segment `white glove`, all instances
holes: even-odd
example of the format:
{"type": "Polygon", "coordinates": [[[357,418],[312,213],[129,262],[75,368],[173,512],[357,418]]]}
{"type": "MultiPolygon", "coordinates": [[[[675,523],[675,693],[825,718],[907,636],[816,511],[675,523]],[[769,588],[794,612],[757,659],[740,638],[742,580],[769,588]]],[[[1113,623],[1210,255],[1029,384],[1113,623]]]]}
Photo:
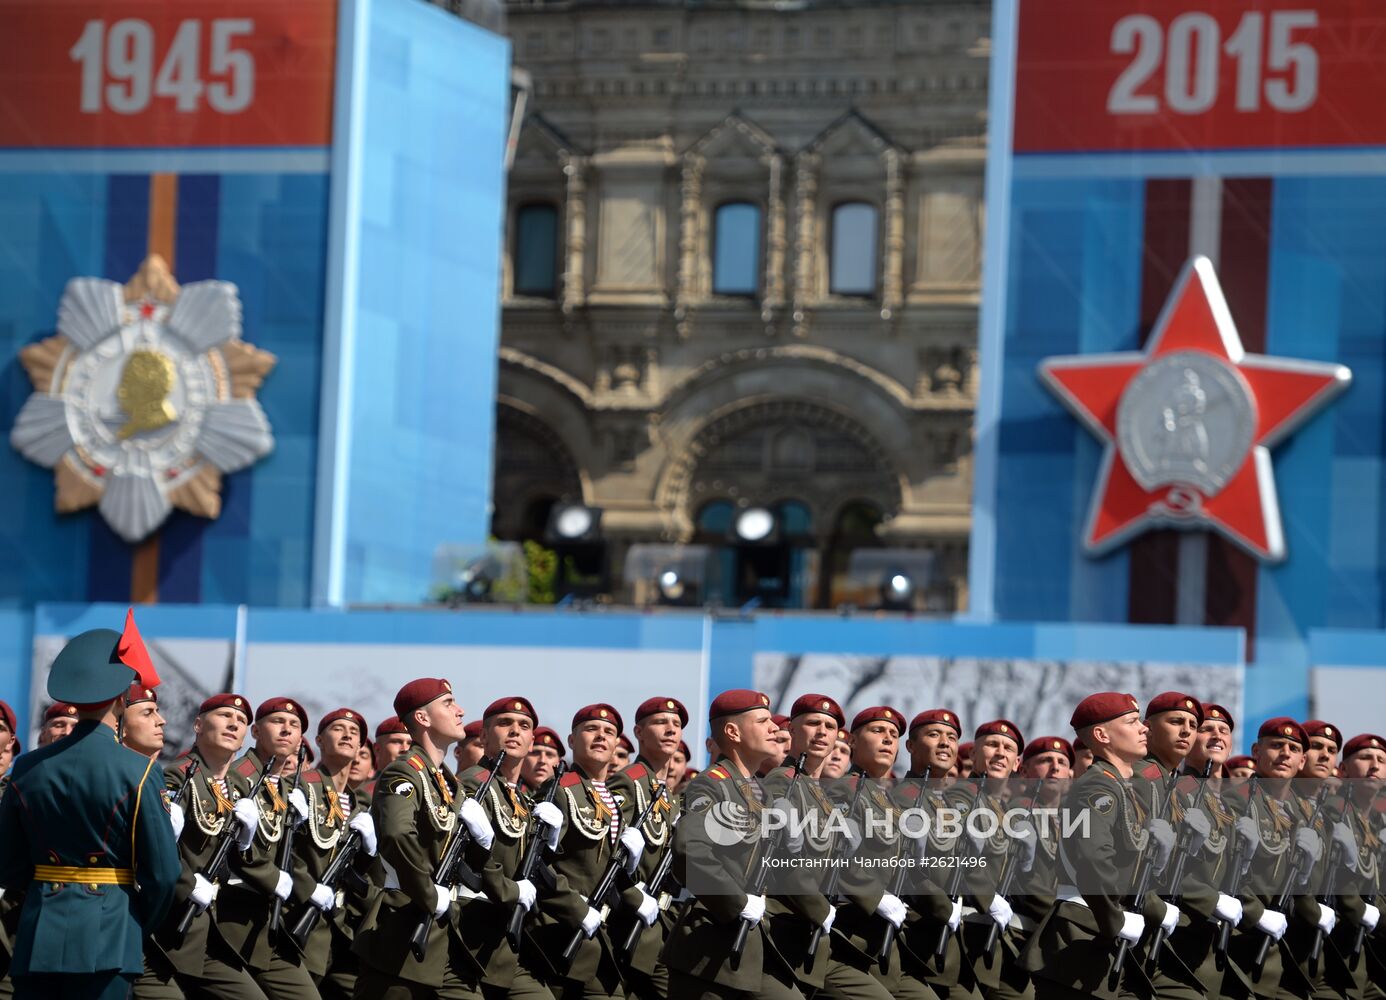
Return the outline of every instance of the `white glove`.
{"type": "Polygon", "coordinates": [[[821,924],[823,934],[826,935],[830,934],[832,927],[835,922],[837,911],[836,907],[830,905],[828,912],[821,924]]]}
{"type": "Polygon", "coordinates": [[[1257,929],[1268,935],[1275,941],[1279,941],[1286,931],[1288,924],[1286,916],[1278,910],[1266,909],[1256,924],[1257,929]]]}
{"type": "Polygon", "coordinates": [[[601,925],[602,921],[601,913],[599,911],[589,907],[581,922],[581,928],[584,934],[588,938],[593,937],[601,925]]]}
{"type": "Polygon", "coordinates": [[[362,846],[368,856],[372,857],[376,856],[378,845],[377,837],[373,820],[369,813],[360,812],[348,822],[348,829],[358,832],[361,836],[362,846]]]}
{"type": "Polygon", "coordinates": [[[1186,829],[1190,831],[1188,850],[1189,854],[1197,854],[1205,843],[1211,830],[1211,824],[1208,816],[1202,809],[1192,808],[1185,812],[1183,823],[1186,829]]]}
{"type": "Polygon", "coordinates": [[[434,883],[435,897],[434,915],[435,919],[439,919],[447,912],[452,901],[451,892],[447,887],[434,883]]]}
{"type": "Polygon", "coordinates": [[[194,886],[189,898],[201,909],[206,910],[217,897],[219,887],[210,882],[200,873],[194,873],[194,886]]]}
{"type": "Polygon", "coordinates": [[[903,923],[907,912],[906,906],[900,898],[890,893],[884,893],[875,911],[877,915],[881,916],[897,928],[903,923]]]}
{"type": "Polygon", "coordinates": [[[273,894],[281,900],[287,900],[291,894],[292,886],[292,878],[290,874],[281,870],[278,874],[277,881],[273,894]]]}
{"type": "Polygon", "coordinates": [[[469,798],[464,801],[459,809],[459,815],[469,832],[474,842],[484,850],[489,850],[494,840],[494,831],[482,805],[474,798],[469,798]]]}
{"type": "Polygon", "coordinates": [[[247,798],[241,798],[236,801],[233,807],[233,816],[241,828],[237,838],[238,848],[242,851],[247,850],[253,841],[260,818],[260,812],[257,804],[254,800],[247,798]]]}
{"type": "Polygon", "coordinates": [[[548,847],[551,851],[557,849],[563,825],[563,815],[559,807],[551,802],[540,802],[533,808],[533,815],[536,821],[544,828],[542,832],[544,836],[548,847]]]}
{"type": "Polygon", "coordinates": [[[1334,824],[1331,831],[1332,841],[1338,845],[1340,850],[1340,861],[1349,871],[1355,872],[1357,867],[1358,849],[1355,837],[1350,827],[1345,823],[1340,821],[1334,824]]]}
{"type": "Polygon", "coordinates": [[[0,900],[4,900],[5,891],[4,887],[0,887],[0,900]]]}
{"type": "Polygon", "coordinates": [[[634,873],[637,868],[645,846],[645,838],[639,829],[634,827],[628,827],[621,832],[618,842],[625,847],[627,854],[625,865],[627,873],[634,873]]]}
{"type": "Polygon", "coordinates": [[[1255,819],[1250,816],[1242,816],[1237,819],[1234,825],[1236,835],[1241,838],[1242,844],[1243,874],[1250,867],[1251,861],[1259,847],[1260,839],[1258,826],[1255,819]]]}
{"type": "Polygon", "coordinates": [[[653,925],[659,914],[658,900],[646,893],[642,883],[640,887],[642,896],[637,912],[640,919],[647,928],[653,925]]]}
{"type": "Polygon", "coordinates": [[[308,801],[301,788],[294,788],[288,798],[288,803],[297,815],[293,822],[296,828],[309,818],[310,812],[308,801]]]}
{"type": "Polygon", "coordinates": [[[1152,871],[1154,875],[1159,876],[1164,870],[1168,863],[1175,845],[1175,837],[1173,829],[1167,820],[1156,817],[1150,820],[1148,831],[1154,842],[1155,852],[1152,871]]]}
{"type": "Polygon", "coordinates": [[[317,883],[309,897],[311,903],[324,913],[328,913],[335,908],[336,900],[334,891],[329,887],[321,883],[317,883]]]}
{"type": "Polygon", "coordinates": [[[994,897],[992,902],[988,907],[988,913],[1001,929],[1005,929],[1009,924],[1013,915],[1013,909],[1005,898],[999,895],[994,897]]]}
{"type": "Polygon", "coordinates": [[[183,808],[178,803],[172,803],[169,808],[169,816],[175,841],[179,840],[185,825],[185,814],[183,808]]]}
{"type": "Polygon", "coordinates": [[[1365,909],[1361,921],[1369,933],[1374,932],[1378,924],[1381,914],[1380,908],[1372,904],[1365,904],[1365,909]]]}
{"type": "Polygon", "coordinates": [[[1216,916],[1235,927],[1240,923],[1243,915],[1243,906],[1238,898],[1223,893],[1219,893],[1215,909],[1216,916]]]}
{"type": "Polygon", "coordinates": [[[1312,866],[1317,864],[1322,854],[1322,841],[1315,830],[1305,827],[1296,831],[1295,841],[1297,849],[1308,857],[1304,866],[1306,875],[1302,881],[1307,881],[1307,877],[1312,866]]]}
{"type": "Polygon", "coordinates": [[[766,897],[762,895],[748,896],[747,901],[740,913],[740,917],[753,923],[759,923],[764,914],[766,906],[766,897]]]}
{"type": "Polygon", "coordinates": [[[1323,931],[1325,935],[1331,934],[1335,927],[1337,922],[1337,914],[1334,909],[1320,902],[1319,907],[1318,927],[1323,931]]]}
{"type": "Polygon", "coordinates": [[[517,904],[526,911],[531,910],[537,898],[537,890],[533,883],[527,879],[522,879],[516,883],[518,894],[517,904]]]}
{"type": "Polygon", "coordinates": [[[1165,911],[1161,921],[1161,926],[1167,936],[1171,934],[1178,924],[1180,913],[1178,907],[1173,904],[1165,902],[1165,911]]]}
{"type": "Polygon", "coordinates": [[[952,903],[952,910],[948,922],[949,931],[956,931],[962,919],[962,905],[961,900],[957,900],[952,903]]]}
{"type": "Polygon", "coordinates": [[[1021,862],[1021,871],[1027,873],[1031,871],[1035,860],[1038,837],[1036,830],[1028,821],[1022,821],[1011,826],[1015,835],[1022,845],[1023,851],[1021,862]]]}
{"type": "Polygon", "coordinates": [[[1138,943],[1145,929],[1145,919],[1141,914],[1123,911],[1123,926],[1118,934],[1119,938],[1127,941],[1132,944],[1138,943]]]}

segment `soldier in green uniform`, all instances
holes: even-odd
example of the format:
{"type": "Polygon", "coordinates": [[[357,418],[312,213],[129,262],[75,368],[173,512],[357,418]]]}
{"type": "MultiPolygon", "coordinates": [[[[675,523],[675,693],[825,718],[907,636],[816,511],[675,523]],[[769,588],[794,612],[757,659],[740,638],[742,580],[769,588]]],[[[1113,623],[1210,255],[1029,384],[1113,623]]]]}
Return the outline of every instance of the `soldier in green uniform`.
{"type": "Polygon", "coordinates": [[[541,901],[529,931],[533,951],[529,957],[556,998],[567,1000],[583,997],[624,997],[624,978],[604,923],[609,912],[618,904],[635,912],[650,926],[658,914],[657,902],[632,883],[616,898],[595,901],[590,897],[615,854],[624,849],[627,874],[634,876],[646,845],[643,833],[631,824],[636,815],[634,788],[621,774],[604,781],[623,724],[618,711],[609,704],[599,703],[583,707],[574,715],[569,741],[574,767],[562,776],[555,802],[564,819],[553,865],[554,871],[566,879],[567,892],[554,899],[541,901]],[[569,965],[561,957],[573,935],[580,930],[586,937],[569,965]]]}
{"type": "Polygon", "coordinates": [[[328,886],[320,881],[353,832],[361,839],[354,871],[363,878],[366,861],[377,853],[376,833],[366,802],[349,784],[350,765],[366,733],[366,720],[352,708],[340,708],[325,714],[316,727],[316,740],[320,753],[320,766],[304,771],[299,787],[306,800],[309,817],[297,833],[293,844],[297,862],[293,872],[294,887],[286,913],[300,914],[304,906],[316,906],[323,914],[300,951],[302,960],[322,997],[346,1000],[354,995],[358,968],[356,957],[351,949],[355,929],[369,897],[347,889],[347,884],[328,886]]]}
{"type": "Polygon", "coordinates": [[[43,722],[37,738],[37,747],[42,748],[70,734],[76,726],[78,711],[75,705],[62,701],[58,701],[48,706],[43,715],[43,722]]]}
{"type": "Polygon", "coordinates": [[[534,729],[532,746],[521,768],[520,774],[524,788],[532,793],[541,788],[556,772],[557,765],[566,753],[566,748],[557,732],[548,726],[539,726],[534,729]]]}
{"type": "Polygon", "coordinates": [[[714,764],[689,782],[684,799],[686,814],[675,833],[675,877],[695,895],[681,913],[665,945],[662,960],[670,971],[669,1000],[794,1000],[803,996],[794,983],[793,972],[777,954],[762,924],[767,902],[763,895],[749,893],[749,877],[759,864],[765,842],[759,835],[759,816],[767,801],[755,775],[763,763],[779,753],[777,729],[769,707],[769,697],[762,692],[740,689],[723,692],[713,700],[708,715],[717,752],[714,764]],[[751,926],[741,954],[733,955],[733,947],[743,920],[751,926]]]}
{"type": "Polygon", "coordinates": [[[464,738],[458,741],[454,748],[454,757],[456,768],[456,773],[461,773],[476,765],[484,754],[484,744],[482,726],[480,721],[469,723],[464,727],[464,738]]]}
{"type": "Polygon", "coordinates": [[[166,721],[159,710],[155,688],[143,684],[137,680],[126,692],[123,699],[125,707],[121,717],[120,740],[124,745],[145,756],[157,759],[162,752],[165,744],[164,733],[166,721]]]}
{"type": "Polygon", "coordinates": [[[814,863],[825,863],[835,854],[845,858],[851,850],[843,845],[847,835],[832,824],[835,807],[821,781],[822,771],[836,743],[837,733],[846,727],[845,715],[837,702],[825,694],[804,694],[793,703],[789,716],[790,743],[787,763],[771,771],[762,781],[768,800],[788,816],[796,844],[786,853],[804,865],[775,873],[776,892],[768,896],[764,922],[776,951],[793,970],[795,979],[805,996],[824,987],[830,961],[830,935],[838,911],[822,891],[828,870],[814,863]],[[820,940],[812,958],[807,951],[815,930],[820,929],[820,940]],[[801,754],[805,756],[805,770],[796,776],[795,763],[801,754]]]}
{"type": "MultiPolygon", "coordinates": [[[[377,773],[409,750],[411,741],[408,731],[397,716],[391,715],[376,726],[374,744],[374,762],[377,773]]],[[[363,734],[362,741],[366,742],[363,734]]]]}
{"type": "Polygon", "coordinates": [[[1381,947],[1375,936],[1380,926],[1383,874],[1382,813],[1375,807],[1386,781],[1386,738],[1373,734],[1360,734],[1348,740],[1343,748],[1343,775],[1349,801],[1343,821],[1350,823],[1358,846],[1356,870],[1350,887],[1359,902],[1356,916],[1342,922],[1335,928],[1331,942],[1342,963],[1347,978],[1341,984],[1342,992],[1354,1000],[1366,997],[1374,980],[1378,991],[1386,978],[1380,974],[1380,965],[1373,971],[1371,958],[1381,947]],[[1359,932],[1363,940],[1362,950],[1356,949],[1359,932]]]}
{"type": "Polygon", "coordinates": [[[1029,939],[1020,958],[1020,966],[1031,975],[1038,1000],[1053,998],[1148,996],[1150,987],[1141,970],[1140,953],[1136,950],[1148,923],[1172,923],[1167,904],[1152,892],[1129,904],[1139,862],[1149,852],[1157,870],[1162,870],[1174,846],[1174,834],[1166,821],[1150,818],[1144,794],[1132,785],[1131,778],[1147,751],[1147,733],[1136,698],[1128,694],[1106,692],[1088,696],[1079,704],[1070,721],[1076,733],[1094,752],[1094,764],[1073,784],[1065,804],[1072,815],[1087,815],[1087,829],[1079,823],[1061,830],[1060,849],[1061,880],[1056,903],[1029,939]],[[1124,975],[1114,975],[1120,940],[1132,951],[1124,960],[1124,975]]]}
{"type": "MultiPolygon", "coordinates": [[[[672,773],[674,758],[682,744],[682,733],[688,721],[687,709],[679,700],[668,697],[654,697],[642,702],[636,709],[634,727],[638,755],[621,773],[634,792],[633,810],[637,814],[643,811],[661,782],[671,787],[642,829],[646,844],[636,876],[642,892],[649,892],[649,883],[666,852],[673,850],[672,830],[681,812],[672,773]]],[[[640,923],[639,937],[623,972],[631,992],[642,1000],[667,1000],[668,972],[658,959],[675,920],[669,909],[673,898],[666,888],[658,898],[659,916],[654,925],[648,928],[637,914],[626,912],[616,926],[615,940],[622,944],[633,923],[640,923]]]]}
{"type": "MultiPolygon", "coordinates": [[[[245,697],[231,693],[211,696],[201,704],[194,725],[194,747],[165,772],[165,785],[174,799],[171,810],[182,865],[175,906],[150,939],[145,972],[135,986],[135,996],[144,1000],[171,1000],[187,994],[236,1000],[263,1000],[264,995],[219,927],[219,908],[216,901],[224,882],[207,878],[206,867],[223,836],[235,836],[238,848],[249,850],[260,821],[258,806],[248,796],[250,784],[232,768],[233,760],[242,747],[251,721],[251,710],[245,697]],[[179,935],[176,928],[190,900],[198,910],[185,935],[179,935]],[[199,765],[190,782],[186,779],[194,760],[199,765]]],[[[239,877],[241,854],[232,850],[227,882],[239,877]]]]}
{"type": "Polygon", "coordinates": [[[47,682],[49,696],[77,705],[76,724],[69,735],[18,760],[0,806],[0,885],[9,891],[27,889],[14,943],[11,970],[17,998],[125,998],[144,967],[143,935],[162,918],[172,904],[178,875],[177,849],[154,761],[119,745],[115,736],[123,706],[120,697],[136,678],[151,688],[159,682],[132,618],[128,615],[124,634],[102,628],[85,632],[70,641],[56,657],[47,682]]]}
{"type": "Polygon", "coordinates": [[[464,736],[463,714],[446,679],[421,678],[404,685],[394,698],[394,711],[411,733],[411,751],[389,764],[378,777],[371,812],[378,838],[383,890],[374,898],[355,934],[354,949],[360,963],[355,996],[361,1000],[421,1000],[435,997],[450,1000],[476,997],[457,971],[472,965],[460,941],[453,887],[436,883],[434,875],[451,839],[464,827],[482,852],[490,849],[495,834],[479,802],[464,798],[459,808],[457,779],[444,765],[448,748],[464,736]],[[413,955],[409,941],[422,918],[433,916],[422,960],[413,955]]]}
{"type": "Polygon", "coordinates": [[[517,907],[529,915],[539,899],[551,907],[568,906],[573,919],[579,922],[587,909],[559,875],[551,888],[542,888],[542,880],[520,878],[519,868],[533,838],[542,837],[549,846],[556,845],[562,825],[562,812],[551,803],[535,803],[520,785],[520,774],[532,744],[538,716],[527,698],[512,696],[495,701],[483,712],[482,733],[484,755],[481,761],[458,776],[463,795],[474,796],[490,776],[499,752],[507,754],[500,770],[493,778],[485,796],[479,800],[496,835],[489,852],[475,851],[469,861],[481,875],[481,891],[460,890],[460,936],[473,962],[463,975],[477,994],[491,1000],[509,996],[529,1000],[550,1000],[551,995],[528,966],[529,954],[523,962],[507,938],[507,928],[517,907]]]}
{"type": "MultiPolygon", "coordinates": [[[[944,884],[950,877],[952,869],[919,867],[909,875],[905,899],[909,910],[898,940],[902,978],[924,984],[943,1000],[981,1000],[971,963],[964,960],[958,931],[963,915],[963,905],[948,898],[944,884]],[[945,925],[950,931],[942,958],[937,957],[936,949],[945,925]]],[[[944,792],[952,783],[945,777],[956,768],[961,725],[957,712],[944,708],[920,711],[910,722],[906,748],[910,755],[910,769],[891,794],[901,808],[921,810],[929,820],[927,839],[921,848],[931,858],[952,858],[962,850],[964,842],[960,824],[954,831],[938,821],[954,811],[944,792]]]]}

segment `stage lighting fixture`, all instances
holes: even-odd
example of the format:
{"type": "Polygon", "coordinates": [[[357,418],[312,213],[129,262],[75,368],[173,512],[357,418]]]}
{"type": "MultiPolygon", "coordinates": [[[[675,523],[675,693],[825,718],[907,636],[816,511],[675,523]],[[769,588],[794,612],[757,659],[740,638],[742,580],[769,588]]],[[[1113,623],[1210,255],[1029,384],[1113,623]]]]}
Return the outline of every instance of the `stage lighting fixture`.
{"type": "Polygon", "coordinates": [[[593,543],[600,540],[600,523],[602,512],[600,508],[589,507],[581,504],[559,504],[554,506],[550,516],[546,532],[546,540],[551,544],[593,543]]]}
{"type": "Polygon", "coordinates": [[[658,577],[658,585],[661,596],[666,600],[673,602],[679,601],[684,596],[686,589],[685,581],[677,569],[671,567],[663,570],[658,577]]]}
{"type": "Polygon", "coordinates": [[[751,507],[739,512],[734,519],[734,530],[737,540],[748,543],[762,543],[770,540],[777,526],[775,515],[768,509],[761,507],[751,507]]]}

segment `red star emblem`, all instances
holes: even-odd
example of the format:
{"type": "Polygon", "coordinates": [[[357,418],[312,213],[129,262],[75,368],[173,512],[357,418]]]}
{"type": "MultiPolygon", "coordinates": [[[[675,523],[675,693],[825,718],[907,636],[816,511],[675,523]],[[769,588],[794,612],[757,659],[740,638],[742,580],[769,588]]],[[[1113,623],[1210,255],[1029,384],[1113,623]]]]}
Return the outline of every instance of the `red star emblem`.
{"type": "Polygon", "coordinates": [[[150,319],[155,315],[156,307],[152,302],[144,301],[139,305],[139,313],[142,319],[150,319]]]}
{"type": "Polygon", "coordinates": [[[1350,384],[1351,371],[1337,364],[1246,354],[1210,260],[1197,256],[1187,263],[1165,304],[1145,351],[1049,358],[1040,365],[1040,378],[1106,446],[1084,533],[1085,548],[1101,553],[1156,525],[1218,530],[1262,560],[1283,560],[1285,549],[1269,449],[1350,384]]]}

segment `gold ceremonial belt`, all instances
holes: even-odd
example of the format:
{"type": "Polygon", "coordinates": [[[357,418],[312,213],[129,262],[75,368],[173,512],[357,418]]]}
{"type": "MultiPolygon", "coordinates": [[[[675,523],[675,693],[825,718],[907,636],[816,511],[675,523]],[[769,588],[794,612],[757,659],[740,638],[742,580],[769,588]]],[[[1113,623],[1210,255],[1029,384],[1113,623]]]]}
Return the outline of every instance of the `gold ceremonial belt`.
{"type": "Polygon", "coordinates": [[[134,885],[134,872],[129,869],[102,867],[71,867],[39,865],[34,868],[34,880],[39,882],[54,883],[134,885]]]}

